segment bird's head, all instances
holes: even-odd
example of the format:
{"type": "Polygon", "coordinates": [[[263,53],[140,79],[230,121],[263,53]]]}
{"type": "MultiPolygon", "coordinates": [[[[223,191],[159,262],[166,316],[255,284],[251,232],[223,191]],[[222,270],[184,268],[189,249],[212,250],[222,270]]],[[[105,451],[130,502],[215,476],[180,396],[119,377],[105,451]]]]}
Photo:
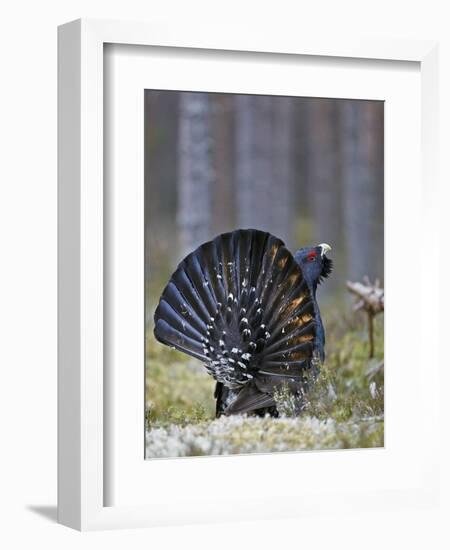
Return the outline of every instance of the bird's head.
{"type": "Polygon", "coordinates": [[[327,257],[326,253],[332,249],[328,244],[323,243],[317,246],[301,248],[295,253],[294,257],[301,268],[305,278],[311,287],[315,290],[321,281],[329,276],[332,270],[333,265],[332,260],[327,257]]]}

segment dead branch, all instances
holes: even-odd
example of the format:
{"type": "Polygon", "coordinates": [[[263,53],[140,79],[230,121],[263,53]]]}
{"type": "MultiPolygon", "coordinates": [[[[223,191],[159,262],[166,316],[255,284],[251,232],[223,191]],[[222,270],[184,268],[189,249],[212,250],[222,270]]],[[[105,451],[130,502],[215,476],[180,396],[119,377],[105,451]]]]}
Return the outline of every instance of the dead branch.
{"type": "Polygon", "coordinates": [[[363,310],[367,312],[368,322],[369,344],[369,358],[374,358],[374,330],[373,323],[375,315],[384,311],[384,289],[380,287],[380,284],[378,278],[372,285],[368,277],[364,277],[364,283],[347,281],[347,289],[358,298],[353,311],[363,310]]]}
{"type": "Polygon", "coordinates": [[[384,310],[384,289],[380,288],[378,279],[373,286],[367,278],[365,280],[365,284],[358,282],[347,282],[347,289],[359,299],[354,306],[355,311],[363,309],[374,314],[374,315],[384,310]]]}

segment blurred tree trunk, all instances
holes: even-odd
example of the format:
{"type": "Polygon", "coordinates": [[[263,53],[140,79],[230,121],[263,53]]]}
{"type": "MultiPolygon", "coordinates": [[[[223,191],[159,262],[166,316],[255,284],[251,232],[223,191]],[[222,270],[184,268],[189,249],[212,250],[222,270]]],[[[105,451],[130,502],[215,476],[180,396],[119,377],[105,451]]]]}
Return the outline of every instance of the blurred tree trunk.
{"type": "Polygon", "coordinates": [[[180,255],[184,256],[210,237],[211,215],[211,195],[214,175],[213,171],[212,160],[210,113],[210,102],[209,95],[205,93],[182,92],[180,96],[179,115],[178,166],[178,198],[177,219],[180,237],[180,255]]]}
{"type": "MultiPolygon", "coordinates": [[[[317,244],[325,242],[332,246],[338,244],[341,239],[341,226],[342,222],[341,207],[341,196],[338,141],[336,128],[337,124],[337,111],[336,100],[330,99],[310,99],[307,105],[308,163],[308,187],[310,191],[310,200],[313,219],[313,228],[312,243],[317,244]]],[[[325,288],[330,290],[340,284],[336,277],[331,277],[325,288]]],[[[334,258],[338,270],[340,256],[334,258]]]]}
{"type": "Polygon", "coordinates": [[[234,187],[233,182],[234,174],[233,165],[234,167],[233,142],[234,137],[233,116],[234,98],[229,94],[211,94],[212,108],[212,127],[214,142],[214,169],[215,177],[212,200],[212,227],[214,235],[235,229],[234,187]]]}
{"type": "Polygon", "coordinates": [[[174,253],[177,247],[176,237],[172,230],[176,209],[176,194],[173,187],[177,177],[177,167],[174,157],[177,145],[178,125],[178,92],[146,90],[144,95],[145,109],[144,140],[144,184],[145,224],[145,261],[146,283],[150,285],[150,268],[152,272],[152,281],[158,281],[163,266],[169,261],[175,261],[176,257],[174,253]]]}
{"type": "Polygon", "coordinates": [[[289,238],[291,223],[289,216],[289,205],[292,200],[290,193],[290,123],[290,102],[280,98],[265,96],[242,95],[236,97],[236,118],[235,131],[236,141],[235,158],[236,172],[237,220],[239,227],[256,228],[268,231],[283,239],[289,238]]]}
{"type": "Polygon", "coordinates": [[[296,251],[299,247],[309,245],[314,241],[314,222],[312,214],[312,198],[313,194],[310,188],[309,173],[310,165],[309,152],[308,117],[308,107],[312,98],[298,97],[293,99],[294,107],[292,128],[292,146],[294,153],[292,160],[292,222],[291,224],[292,240],[290,248],[296,251]]]}
{"type": "Polygon", "coordinates": [[[256,228],[267,229],[267,200],[272,182],[271,173],[272,153],[270,139],[271,130],[272,98],[267,96],[239,95],[234,97],[236,102],[236,132],[235,136],[236,154],[237,214],[238,226],[244,228],[256,228]]]}
{"type": "Polygon", "coordinates": [[[374,249],[374,264],[376,275],[384,287],[384,102],[374,102],[374,114],[375,118],[374,129],[375,148],[377,181],[377,190],[375,194],[375,198],[376,220],[373,226],[374,234],[373,233],[374,249]]]}
{"type": "MultiPolygon", "coordinates": [[[[309,141],[307,124],[308,114],[308,108],[311,98],[293,98],[294,105],[293,110],[293,147],[294,152],[293,159],[293,168],[292,195],[294,207],[293,212],[294,218],[297,226],[306,221],[310,215],[311,209],[311,200],[312,193],[309,192],[309,141]]],[[[305,235],[305,227],[298,227],[298,233],[295,238],[300,242],[294,242],[294,248],[299,245],[302,239],[307,239],[302,243],[312,242],[312,236],[305,235]]]]}
{"type": "Polygon", "coordinates": [[[151,90],[146,90],[144,96],[145,119],[144,130],[144,163],[145,165],[144,172],[145,214],[145,221],[147,225],[150,223],[150,216],[158,212],[160,194],[154,192],[158,182],[158,178],[154,176],[157,171],[157,167],[153,161],[155,157],[155,151],[159,145],[157,130],[158,125],[157,120],[158,107],[160,103],[158,93],[151,90]]]}
{"type": "Polygon", "coordinates": [[[281,238],[290,246],[292,239],[293,228],[292,217],[293,213],[292,186],[293,169],[292,164],[293,122],[293,99],[289,97],[276,97],[274,102],[273,127],[272,131],[273,141],[273,174],[270,197],[271,205],[271,229],[273,233],[281,238]]]}
{"type": "Polygon", "coordinates": [[[346,241],[348,266],[347,273],[354,280],[360,280],[364,275],[372,278],[381,277],[382,273],[377,272],[380,268],[376,261],[377,249],[382,248],[383,230],[383,211],[380,211],[380,195],[382,187],[382,170],[379,165],[382,160],[383,141],[381,137],[383,108],[382,102],[346,100],[340,103],[340,122],[342,158],[343,195],[345,218],[344,228],[346,241]]]}

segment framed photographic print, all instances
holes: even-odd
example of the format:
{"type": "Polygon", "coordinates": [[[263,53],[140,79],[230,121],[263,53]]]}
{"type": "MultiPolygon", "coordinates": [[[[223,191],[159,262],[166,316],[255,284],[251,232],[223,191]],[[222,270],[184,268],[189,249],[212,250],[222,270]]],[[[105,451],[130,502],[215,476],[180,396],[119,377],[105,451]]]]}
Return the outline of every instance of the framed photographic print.
{"type": "Polygon", "coordinates": [[[144,98],[145,260],[147,458],[384,446],[383,320],[384,176],[384,105],[382,101],[176,91],[146,90],[144,98]],[[355,315],[347,299],[349,280],[362,281],[349,288],[359,292],[359,303],[365,314],[355,315]],[[377,287],[363,280],[366,276],[378,281],[377,287]]]}
{"type": "Polygon", "coordinates": [[[437,389],[437,336],[426,321],[437,313],[437,292],[428,292],[422,266],[404,266],[422,242],[440,247],[433,217],[434,162],[437,112],[434,97],[437,74],[436,45],[430,42],[315,40],[238,33],[232,38],[220,27],[211,35],[186,28],[176,35],[152,24],[81,20],[60,27],[59,38],[59,521],[78,530],[276,517],[364,506],[370,509],[430,504],[436,497],[437,484],[433,402],[437,389]],[[411,452],[419,433],[422,444],[411,452]]]}

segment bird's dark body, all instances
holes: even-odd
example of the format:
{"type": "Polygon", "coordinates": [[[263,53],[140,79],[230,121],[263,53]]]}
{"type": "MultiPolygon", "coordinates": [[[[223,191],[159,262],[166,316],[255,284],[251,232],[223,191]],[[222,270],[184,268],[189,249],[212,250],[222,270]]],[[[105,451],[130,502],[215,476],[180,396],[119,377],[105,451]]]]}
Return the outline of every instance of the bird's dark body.
{"type": "Polygon", "coordinates": [[[249,413],[277,416],[276,394],[284,388],[297,397],[299,410],[310,379],[316,375],[319,363],[324,360],[324,331],[315,295],[318,282],[331,271],[331,261],[325,258],[316,273],[304,263],[319,256],[317,251],[305,256],[304,249],[292,255],[281,240],[265,232],[249,229],[223,234],[199,247],[181,262],[164,290],[155,314],[155,336],[160,341],[201,360],[217,382],[215,391],[217,416],[224,414],[249,413]]]}

